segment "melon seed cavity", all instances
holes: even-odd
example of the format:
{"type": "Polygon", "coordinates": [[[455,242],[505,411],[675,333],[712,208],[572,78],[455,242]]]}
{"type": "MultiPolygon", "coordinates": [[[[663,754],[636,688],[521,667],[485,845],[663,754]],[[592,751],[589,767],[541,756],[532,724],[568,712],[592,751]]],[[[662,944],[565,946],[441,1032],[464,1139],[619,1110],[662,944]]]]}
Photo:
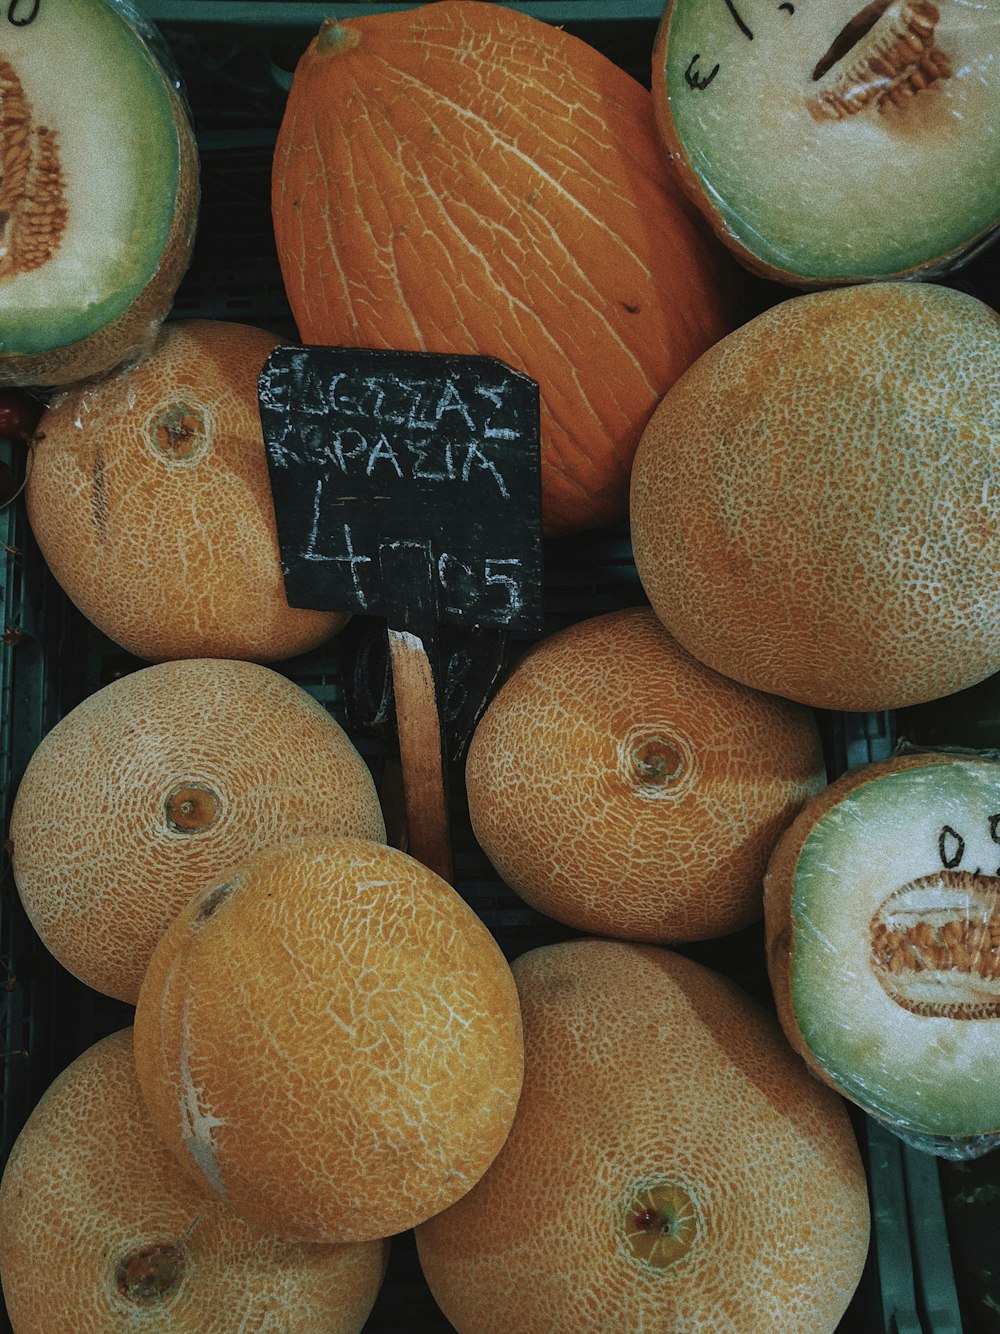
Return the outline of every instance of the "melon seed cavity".
{"type": "Polygon", "coordinates": [[[917,1015],[963,1020],[1000,1019],[1000,877],[946,869],[915,880],[891,894],[871,918],[871,966],[880,984],[895,1003],[917,1015]]]}
{"type": "Polygon", "coordinates": [[[937,46],[935,34],[941,13],[931,0],[907,0],[903,4],[888,5],[885,0],[876,0],[847,24],[813,70],[813,80],[820,83],[831,70],[833,74],[807,103],[815,119],[841,119],[872,107],[880,113],[892,106],[901,107],[913,96],[953,73],[948,56],[937,46]],[[851,60],[839,69],[835,68],[850,55],[851,60]]]}
{"type": "Polygon", "coordinates": [[[56,136],[48,127],[33,125],[32,110],[16,72],[8,62],[0,59],[0,282],[44,266],[58,248],[67,220],[64,185],[56,136]]]}

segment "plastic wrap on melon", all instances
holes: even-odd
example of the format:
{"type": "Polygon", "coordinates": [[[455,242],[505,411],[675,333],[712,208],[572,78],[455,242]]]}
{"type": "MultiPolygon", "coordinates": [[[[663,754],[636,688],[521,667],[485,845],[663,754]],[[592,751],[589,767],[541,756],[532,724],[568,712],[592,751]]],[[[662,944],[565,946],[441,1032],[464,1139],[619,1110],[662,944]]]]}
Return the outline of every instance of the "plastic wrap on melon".
{"type": "Polygon", "coordinates": [[[182,75],[172,48],[158,27],[139,6],[128,0],[106,0],[107,4],[121,16],[141,39],[160,66],[163,73],[178,95],[190,121],[191,111],[182,75]]]}
{"type": "Polygon", "coordinates": [[[34,0],[8,6],[0,18],[0,385],[51,388],[95,378],[148,353],[191,258],[199,200],[198,153],[179,73],[165,42],[141,12],[119,0],[34,0]]]}
{"type": "Polygon", "coordinates": [[[1000,0],[828,0],[820,5],[735,0],[711,6],[699,0],[669,0],[655,45],[652,86],[658,124],[687,190],[721,238],[750,270],[802,288],[894,277],[941,277],[995,240],[1000,219],[1000,88],[995,75],[1000,52],[1000,0]]]}
{"type": "Polygon", "coordinates": [[[903,742],[890,758],[849,771],[808,803],[777,844],[764,881],[769,974],[783,1028],[812,1071],[909,1144],[948,1159],[974,1158],[1000,1145],[1000,752],[952,748],[922,749],[903,742]]]}

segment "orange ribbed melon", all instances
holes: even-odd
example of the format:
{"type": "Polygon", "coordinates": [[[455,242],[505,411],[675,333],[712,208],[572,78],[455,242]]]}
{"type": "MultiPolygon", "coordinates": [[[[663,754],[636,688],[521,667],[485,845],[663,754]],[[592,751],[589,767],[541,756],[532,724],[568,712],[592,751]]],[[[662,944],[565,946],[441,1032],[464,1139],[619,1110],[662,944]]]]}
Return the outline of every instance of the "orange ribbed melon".
{"type": "Polygon", "coordinates": [[[734,324],[737,301],[725,252],[694,219],[659,141],[648,89],[592,46],[568,32],[504,5],[465,0],[440,2],[325,23],[298,62],[275,149],[271,196],[276,245],[291,308],[303,342],[495,356],[539,382],[542,513],[547,532],[596,527],[626,518],[629,468],[640,433],[661,394],[694,358],[734,324]]]}
{"type": "Polygon", "coordinates": [[[644,588],[663,623],[689,651],[712,668],[754,687],[820,707],[853,711],[891,709],[950,694],[1000,669],[1000,528],[996,519],[1000,480],[1000,315],[961,291],[925,283],[863,284],[795,297],[769,309],[714,346],[665,396],[643,434],[632,476],[631,517],[635,562],[644,588]]]}
{"type": "Polygon", "coordinates": [[[362,1240],[403,1231],[456,1200],[484,1173],[508,1134],[522,1079],[523,1049],[517,996],[509,965],[485,925],[445,881],[402,852],[363,839],[309,839],[261,852],[232,877],[195,898],[168,929],[154,953],[136,1010],[135,1039],[140,1084],[160,1135],[187,1170],[259,1227],[307,1240],[362,1240]]]}
{"type": "Polygon", "coordinates": [[[189,1181],[157,1139],[137,1085],[131,1029],[123,1029],[91,1046],[55,1079],[36,1106],[13,1147],[0,1186],[0,1279],[14,1334],[233,1334],[237,1331],[281,1330],[285,1334],[360,1334],[382,1284],[387,1252],[386,1242],[312,1246],[260,1232],[189,1181]]]}
{"type": "Polygon", "coordinates": [[[762,877],[774,843],[803,803],[826,779],[816,720],[804,707],[745,688],[698,663],[667,634],[650,608],[638,607],[594,617],[553,634],[526,654],[490,703],[473,736],[465,768],[473,833],[501,876],[523,898],[549,916],[578,929],[602,935],[660,942],[704,939],[739,929],[762,916],[762,877]]]}
{"type": "Polygon", "coordinates": [[[535,949],[513,961],[525,1033],[525,1081],[509,1139],[482,1181],[459,1201],[417,1229],[418,1254],[432,1292],[458,1334],[550,1334],[555,1331],[705,1330],[717,1334],[833,1334],[861,1277],[870,1235],[866,1178],[843,1101],[808,1074],[771,1017],[731,983],[704,967],[658,946],[589,939],[535,949]]]}
{"type": "Polygon", "coordinates": [[[54,726],[34,752],[15,796],[9,830],[14,878],[23,904],[42,940],[60,962],[90,987],[134,1004],[153,949],[168,924],[189,899],[261,848],[296,837],[330,833],[385,840],[385,825],[370,769],[336,720],[303,689],[269,667],[235,660],[193,659],[152,665],[119,679],[88,697],[54,726]]]}
{"type": "Polygon", "coordinates": [[[278,339],[261,329],[219,321],[195,320],[167,323],[142,363],[61,397],[42,417],[36,435],[26,493],[29,520],[42,554],[59,583],[85,616],[113,640],[140,658],[232,657],[272,662],[305,651],[331,636],[346,621],[342,614],[290,608],[285,597],[275,519],[258,408],[257,377],[278,339]]]}

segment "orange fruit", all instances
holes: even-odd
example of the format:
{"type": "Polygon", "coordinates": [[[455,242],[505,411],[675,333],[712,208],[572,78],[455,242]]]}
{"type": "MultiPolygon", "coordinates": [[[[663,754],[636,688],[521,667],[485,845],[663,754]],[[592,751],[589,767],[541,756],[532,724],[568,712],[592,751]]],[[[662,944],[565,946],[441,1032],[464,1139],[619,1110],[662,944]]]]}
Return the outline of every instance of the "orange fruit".
{"type": "Polygon", "coordinates": [[[955,692],[1000,669],[1000,597],[995,576],[1000,560],[995,498],[1000,440],[1000,315],[963,292],[929,284],[897,282],[860,285],[794,297],[766,311],[711,348],[663,398],[643,434],[632,475],[631,517],[635,562],[648,598],[666,627],[702,662],[746,684],[819,707],[856,711],[897,708],[955,692]]]}
{"type": "Polygon", "coordinates": [[[860,1280],[870,1236],[866,1178],[843,1101],[808,1074],[771,1017],[720,975],[661,947],[590,939],[539,948],[514,960],[525,1035],[525,1078],[519,1108],[508,1140],[482,1181],[454,1205],[417,1228],[418,1255],[434,1296],[458,1334],[545,1334],[564,1329],[590,1334],[646,1330],[703,1330],[718,1334],[833,1334],[860,1280]]]}
{"type": "Polygon", "coordinates": [[[304,343],[493,356],[532,377],[539,389],[540,493],[544,530],[550,534],[603,527],[626,517],[630,463],[643,426],[665,388],[738,318],[742,294],[722,248],[695,222],[659,140],[649,88],[587,41],[510,6],[469,0],[438,1],[325,20],[297,63],[275,146],[272,175],[272,212],[276,250],[296,327],[304,343]]]}
{"type": "Polygon", "coordinates": [[[523,1049],[516,989],[506,960],[486,927],[446,881],[397,849],[355,838],[307,839],[259,853],[229,880],[196,897],[177,917],[156,948],[139,997],[134,1031],[140,1084],[159,1134],[186,1168],[246,1217],[267,1230],[307,1240],[362,1240],[403,1231],[457,1199],[482,1175],[509,1133],[522,1078],[523,1049]]]}
{"type": "Polygon", "coordinates": [[[346,621],[343,614],[290,608],[286,600],[257,397],[257,377],[278,339],[265,331],[244,325],[204,320],[167,323],[145,360],[95,384],[71,390],[43,414],[35,439],[25,498],[30,524],[46,562],[69,597],[94,625],[128,651],[149,661],[187,657],[236,657],[270,662],[302,652],[330,637],[346,621]]]}
{"type": "Polygon", "coordinates": [[[668,635],[649,608],[634,608],[590,618],[550,636],[527,653],[489,704],[473,736],[465,769],[473,833],[504,880],[532,906],[563,923],[596,934],[661,942],[703,939],[739,929],[762,916],[762,877],[773,845],[806,798],[825,782],[823,755],[815,720],[804,707],[747,689],[698,663],[668,635]]]}
{"type": "Polygon", "coordinates": [[[290,1334],[359,1334],[382,1284],[388,1248],[382,1241],[340,1246],[311,1246],[256,1231],[225,1206],[191,1184],[156,1137],[136,1081],[131,1030],[125,1029],[95,1043],[57,1077],[35,1108],[14,1145],[0,1185],[0,1278],[14,1334],[218,1334],[279,1329],[290,1334]]]}
{"type": "Polygon", "coordinates": [[[30,760],[15,796],[9,830],[14,878],[24,907],[41,939],[62,964],[92,988],[134,1004],[154,946],[167,925],[193,894],[220,878],[260,848],[295,837],[329,833],[385,840],[385,826],[370,769],[334,718],[302,688],[266,666],[230,660],[196,659],[152,665],[106,685],[64,716],[43,739],[30,760]]]}

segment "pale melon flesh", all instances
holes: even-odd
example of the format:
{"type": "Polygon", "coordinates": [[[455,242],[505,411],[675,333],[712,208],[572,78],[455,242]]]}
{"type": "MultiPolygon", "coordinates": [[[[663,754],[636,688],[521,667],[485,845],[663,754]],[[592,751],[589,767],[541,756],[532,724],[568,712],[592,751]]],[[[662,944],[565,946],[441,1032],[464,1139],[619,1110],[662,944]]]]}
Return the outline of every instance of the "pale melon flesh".
{"type": "Polygon", "coordinates": [[[690,192],[720,234],[751,269],[803,286],[947,271],[990,238],[1000,223],[1000,0],[826,0],[821,4],[765,0],[671,0],[661,24],[654,57],[653,88],[659,125],[690,192]]]}
{"type": "Polygon", "coordinates": [[[830,1081],[846,1095],[911,1142],[949,1156],[970,1156],[1000,1143],[1000,763],[996,758],[952,755],[926,764],[886,771],[857,786],[820,815],[798,854],[791,894],[790,1000],[801,1038],[830,1081]]]}
{"type": "MultiPolygon", "coordinates": [[[[61,382],[58,350],[76,347],[113,326],[158,281],[164,286],[146,314],[152,322],[165,316],[185,264],[170,256],[171,249],[190,250],[196,187],[191,183],[193,143],[179,94],[143,36],[106,0],[43,0],[30,22],[0,20],[0,379],[34,382],[31,358],[45,356],[55,382],[61,382]],[[165,256],[170,273],[162,284],[165,256]],[[178,230],[178,209],[187,214],[178,230]]],[[[113,337],[101,359],[113,366],[119,353],[113,337]]],[[[88,361],[67,371],[105,369],[88,361]]]]}

